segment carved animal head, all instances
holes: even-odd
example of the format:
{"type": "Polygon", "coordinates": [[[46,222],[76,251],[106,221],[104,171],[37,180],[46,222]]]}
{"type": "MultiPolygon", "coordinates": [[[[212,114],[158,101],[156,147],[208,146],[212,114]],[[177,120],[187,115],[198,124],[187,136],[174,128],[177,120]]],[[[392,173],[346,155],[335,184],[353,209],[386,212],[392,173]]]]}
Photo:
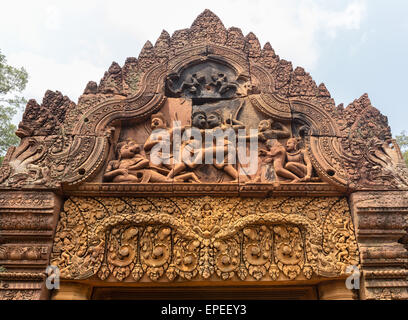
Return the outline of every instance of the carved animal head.
{"type": "Polygon", "coordinates": [[[192,123],[193,127],[197,127],[198,128],[203,129],[207,128],[207,119],[206,114],[202,111],[198,111],[192,114],[192,123]]]}
{"type": "Polygon", "coordinates": [[[151,117],[151,126],[152,130],[163,128],[167,128],[167,124],[164,116],[160,111],[159,113],[153,114],[151,117]]]}
{"type": "Polygon", "coordinates": [[[206,114],[208,128],[214,128],[220,126],[222,123],[222,119],[221,115],[217,112],[216,111],[212,111],[212,112],[207,113],[207,116],[206,114]]]}

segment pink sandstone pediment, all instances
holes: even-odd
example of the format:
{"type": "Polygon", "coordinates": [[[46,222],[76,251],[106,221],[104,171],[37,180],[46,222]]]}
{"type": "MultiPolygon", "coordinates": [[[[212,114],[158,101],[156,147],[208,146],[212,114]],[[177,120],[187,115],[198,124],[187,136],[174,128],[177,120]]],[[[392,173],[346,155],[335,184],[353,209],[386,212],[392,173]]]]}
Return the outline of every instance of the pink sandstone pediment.
{"type": "MultiPolygon", "coordinates": [[[[306,179],[300,173],[298,181],[289,173],[276,178],[260,177],[260,170],[252,176],[233,176],[208,165],[204,168],[186,169],[184,173],[194,173],[198,180],[176,179],[151,179],[153,184],[161,182],[170,185],[160,187],[162,191],[173,191],[173,183],[218,183],[236,182],[235,192],[280,189],[287,183],[294,182],[287,190],[309,190],[314,183],[317,189],[323,191],[330,186],[337,190],[345,191],[373,189],[406,189],[408,185],[407,171],[397,145],[392,138],[386,117],[373,107],[366,93],[347,107],[336,106],[324,84],[317,85],[301,66],[293,70],[292,64],[276,55],[270,44],[266,43],[263,49],[253,32],[244,37],[240,29],[233,27],[226,29],[220,19],[208,9],[197,17],[190,28],[176,31],[171,36],[164,30],[154,45],[147,41],[137,58],[127,58],[123,67],[114,61],[99,83],[89,82],[77,105],[59,92],[47,91],[41,104],[32,99],[28,103],[17,133],[22,140],[20,146],[10,148],[1,170],[0,181],[5,188],[28,188],[32,186],[50,188],[68,188],[83,183],[105,183],[103,178],[108,162],[116,158],[115,149],[120,142],[130,138],[142,146],[149,137],[151,116],[159,112],[163,114],[168,130],[175,119],[185,126],[190,125],[195,111],[218,112],[221,124],[233,118],[244,126],[246,130],[257,129],[262,120],[272,121],[273,130],[288,130],[277,140],[284,146],[290,137],[298,140],[298,149],[307,154],[313,167],[312,179],[306,179]]],[[[130,184],[140,184],[131,188],[136,192],[141,191],[140,185],[148,180],[135,180],[130,184]]],[[[166,176],[166,171],[147,167],[143,169],[166,176]]],[[[149,151],[141,149],[141,154],[149,160],[149,151]]]]}
{"type": "Polygon", "coordinates": [[[346,107],[336,106],[324,84],[317,85],[306,71],[279,57],[268,42],[262,47],[254,33],[244,36],[239,28],[226,28],[214,13],[205,9],[189,28],[175,31],[171,36],[164,30],[155,44],[146,42],[138,57],[128,57],[122,67],[114,61],[98,83],[90,81],[76,104],[58,91],[47,91],[41,104],[30,99],[16,133],[21,139],[20,145],[9,149],[0,169],[0,263],[7,271],[0,271],[0,299],[47,299],[52,295],[44,271],[47,266],[57,271],[63,286],[55,298],[89,298],[124,290],[143,292],[151,281],[165,291],[176,286],[184,290],[187,282],[195,281],[200,286],[210,285],[219,294],[225,288],[253,286],[258,293],[268,287],[305,285],[310,292],[319,292],[320,298],[407,299],[408,170],[388,125],[387,118],[374,108],[366,93],[346,107]],[[352,271],[362,271],[361,288],[346,287],[346,280],[352,271]],[[246,163],[240,155],[250,156],[246,163]],[[257,148],[252,154],[253,140],[257,148]]]}

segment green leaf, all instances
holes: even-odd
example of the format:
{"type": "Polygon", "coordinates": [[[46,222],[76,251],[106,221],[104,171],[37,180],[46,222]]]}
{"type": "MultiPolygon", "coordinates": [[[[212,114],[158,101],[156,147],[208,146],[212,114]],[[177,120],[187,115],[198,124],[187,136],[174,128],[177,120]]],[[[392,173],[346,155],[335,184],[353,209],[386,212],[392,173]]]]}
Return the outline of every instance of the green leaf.
{"type": "Polygon", "coordinates": [[[406,131],[402,131],[401,134],[396,136],[396,140],[401,149],[404,159],[408,167],[408,136],[406,133],[406,131]]]}
{"type": "Polygon", "coordinates": [[[2,54],[0,49],[0,164],[8,148],[13,145],[17,145],[19,143],[20,139],[15,135],[16,127],[12,122],[13,117],[19,109],[22,109],[27,102],[25,98],[17,94],[25,89],[28,79],[28,74],[24,68],[16,68],[7,64],[6,57],[2,54]]]}

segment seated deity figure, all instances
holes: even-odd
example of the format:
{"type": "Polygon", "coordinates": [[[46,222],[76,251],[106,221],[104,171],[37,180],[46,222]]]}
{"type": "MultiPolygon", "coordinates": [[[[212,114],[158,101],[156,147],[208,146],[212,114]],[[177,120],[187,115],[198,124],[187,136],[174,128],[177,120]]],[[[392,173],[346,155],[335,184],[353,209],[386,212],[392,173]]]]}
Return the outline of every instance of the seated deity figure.
{"type": "Polygon", "coordinates": [[[259,150],[260,155],[266,157],[264,163],[272,163],[276,176],[277,181],[279,181],[279,177],[292,180],[291,183],[299,182],[300,178],[290,171],[285,168],[286,154],[286,150],[284,146],[276,139],[270,139],[266,141],[267,150],[263,149],[259,150]]]}
{"type": "Polygon", "coordinates": [[[305,149],[299,149],[299,142],[297,138],[291,138],[287,140],[286,147],[286,161],[285,168],[293,173],[303,182],[309,181],[311,180],[312,172],[313,168],[311,162],[307,153],[305,149]]]}

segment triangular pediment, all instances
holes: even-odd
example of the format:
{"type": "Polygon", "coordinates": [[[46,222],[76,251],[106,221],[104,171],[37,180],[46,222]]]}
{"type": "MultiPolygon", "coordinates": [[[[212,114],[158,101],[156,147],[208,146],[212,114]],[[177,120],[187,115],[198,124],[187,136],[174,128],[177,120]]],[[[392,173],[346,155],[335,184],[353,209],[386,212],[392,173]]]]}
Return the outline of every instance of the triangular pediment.
{"type": "Polygon", "coordinates": [[[151,162],[150,150],[144,148],[153,130],[151,123],[159,113],[163,122],[162,129],[173,132],[173,121],[202,130],[219,129],[245,130],[247,136],[250,130],[258,130],[259,149],[265,154],[256,156],[258,167],[255,173],[238,175],[242,166],[236,162],[232,166],[208,164],[177,169],[174,175],[175,163],[159,169],[153,166],[138,168],[140,178],[124,179],[122,183],[161,183],[173,186],[175,182],[195,185],[199,182],[235,184],[234,190],[259,189],[263,183],[265,190],[274,190],[284,184],[292,184],[289,189],[300,190],[323,184],[340,191],[375,188],[406,188],[408,179],[399,149],[392,140],[387,118],[372,106],[366,94],[345,108],[340,104],[337,108],[324,83],[317,85],[308,72],[301,67],[293,68],[292,64],[277,55],[269,42],[262,46],[253,32],[243,35],[241,29],[234,27],[226,28],[220,19],[211,10],[205,10],[195,19],[190,28],[178,30],[171,35],[164,30],[155,42],[146,41],[138,57],[127,58],[124,65],[113,62],[99,82],[90,81],[76,105],[59,92],[47,92],[41,105],[30,99],[17,133],[22,139],[22,146],[9,151],[4,164],[7,169],[2,180],[5,185],[76,185],[83,182],[94,183],[115,183],[107,172],[109,164],[119,160],[117,147],[130,139],[141,146],[140,156],[151,162]],[[278,161],[272,146],[274,139],[283,159],[278,161]],[[27,165],[37,168],[34,172],[27,169],[27,165]],[[200,124],[200,114],[204,122],[200,124]]]}

